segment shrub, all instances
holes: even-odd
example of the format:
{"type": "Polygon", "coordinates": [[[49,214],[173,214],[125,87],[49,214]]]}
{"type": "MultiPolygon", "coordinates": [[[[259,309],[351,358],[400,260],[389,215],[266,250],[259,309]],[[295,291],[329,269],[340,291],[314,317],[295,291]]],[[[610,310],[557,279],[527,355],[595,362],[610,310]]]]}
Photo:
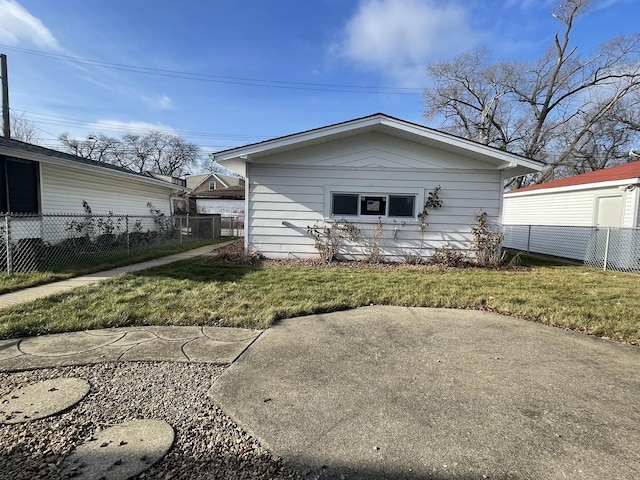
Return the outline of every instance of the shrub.
{"type": "Polygon", "coordinates": [[[357,241],[360,237],[360,230],[353,224],[345,220],[341,222],[335,222],[327,226],[326,225],[321,227],[316,224],[314,226],[306,228],[307,234],[314,239],[315,247],[320,254],[320,257],[326,262],[330,262],[336,259],[344,239],[351,241],[357,241]]]}
{"type": "Polygon", "coordinates": [[[501,254],[501,244],[504,238],[502,233],[492,231],[487,225],[487,214],[481,210],[476,217],[477,224],[472,229],[472,234],[474,238],[472,245],[475,255],[476,265],[483,267],[495,267],[501,265],[504,259],[504,254],[501,254]]]}
{"type": "Polygon", "coordinates": [[[429,265],[436,265],[442,267],[451,268],[462,267],[468,265],[468,260],[466,255],[449,244],[442,247],[436,248],[432,256],[429,261],[429,265]]]}

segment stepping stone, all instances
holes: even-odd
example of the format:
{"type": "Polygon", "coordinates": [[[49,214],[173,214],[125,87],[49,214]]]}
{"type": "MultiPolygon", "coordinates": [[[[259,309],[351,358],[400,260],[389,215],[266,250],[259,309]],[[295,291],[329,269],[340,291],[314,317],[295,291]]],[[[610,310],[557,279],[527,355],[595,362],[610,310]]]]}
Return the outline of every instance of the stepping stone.
{"type": "Polygon", "coordinates": [[[84,379],[62,377],[36,383],[28,386],[19,388],[0,399],[0,423],[13,424],[31,421],[50,416],[68,409],[84,398],[90,390],[90,384],[84,379]]]}
{"type": "Polygon", "coordinates": [[[162,458],[170,449],[174,441],[175,434],[172,426],[162,420],[134,420],[99,431],[89,440],[76,448],[74,452],[64,460],[62,467],[62,478],[72,478],[76,480],[124,480],[140,474],[162,458]]]}

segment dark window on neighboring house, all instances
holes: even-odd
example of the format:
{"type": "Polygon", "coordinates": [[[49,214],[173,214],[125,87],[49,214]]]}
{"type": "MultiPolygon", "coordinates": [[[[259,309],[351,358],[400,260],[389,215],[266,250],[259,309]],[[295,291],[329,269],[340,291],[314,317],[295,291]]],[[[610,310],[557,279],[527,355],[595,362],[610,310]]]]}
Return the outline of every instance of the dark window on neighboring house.
{"type": "Polygon", "coordinates": [[[214,181],[209,181],[209,190],[215,190],[216,188],[216,182],[214,181]]]}
{"type": "Polygon", "coordinates": [[[38,163],[36,162],[0,156],[0,211],[7,213],[39,213],[39,200],[38,163]]]}

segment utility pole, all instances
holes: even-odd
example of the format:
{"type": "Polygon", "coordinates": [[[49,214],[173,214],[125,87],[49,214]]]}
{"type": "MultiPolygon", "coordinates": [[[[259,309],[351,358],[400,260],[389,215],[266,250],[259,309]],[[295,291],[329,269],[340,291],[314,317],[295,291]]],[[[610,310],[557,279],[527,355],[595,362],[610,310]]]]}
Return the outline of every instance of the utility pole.
{"type": "Polygon", "coordinates": [[[8,75],[7,72],[7,58],[5,54],[0,54],[0,74],[2,82],[2,105],[3,127],[3,133],[5,138],[9,139],[11,138],[10,131],[9,101],[8,75]]]}

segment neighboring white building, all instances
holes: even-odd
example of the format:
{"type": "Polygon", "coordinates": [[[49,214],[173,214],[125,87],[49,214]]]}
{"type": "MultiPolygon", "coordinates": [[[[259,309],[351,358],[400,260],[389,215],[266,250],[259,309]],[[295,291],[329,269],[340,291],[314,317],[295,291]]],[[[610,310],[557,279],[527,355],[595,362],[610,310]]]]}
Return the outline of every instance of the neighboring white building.
{"type": "Polygon", "coordinates": [[[188,176],[186,177],[187,185],[192,190],[187,194],[188,202],[188,213],[198,215],[220,214],[223,216],[244,217],[244,195],[245,191],[244,186],[244,179],[217,173],[209,173],[211,174],[188,176]]]}
{"type": "Polygon", "coordinates": [[[94,214],[108,214],[150,215],[148,203],[167,215],[171,214],[171,198],[176,192],[183,191],[183,187],[115,166],[90,160],[38,146],[0,137],[0,167],[2,178],[0,185],[0,213],[59,214],[84,214],[83,201],[88,202],[94,214]]]}
{"type": "Polygon", "coordinates": [[[552,181],[516,190],[505,194],[503,220],[505,237],[504,246],[513,249],[582,261],[589,266],[604,266],[606,261],[608,268],[637,271],[640,267],[640,232],[636,229],[640,223],[640,160],[627,164],[552,181]]]}
{"type": "Polygon", "coordinates": [[[640,160],[627,164],[552,181],[519,189],[505,194],[503,220],[504,225],[558,225],[569,226],[638,227],[640,223],[639,213],[640,183],[640,160]]]}
{"type": "Polygon", "coordinates": [[[365,240],[347,246],[341,253],[344,258],[366,258],[374,248],[379,248],[381,257],[387,260],[404,260],[412,256],[429,256],[435,248],[449,244],[460,249],[469,249],[471,240],[471,229],[480,210],[487,212],[490,222],[500,223],[503,183],[504,179],[542,170],[541,164],[509,153],[382,114],[374,115],[216,153],[211,157],[246,178],[246,207],[245,246],[247,250],[256,250],[270,258],[309,258],[318,256],[318,252],[307,232],[307,227],[326,225],[343,219],[359,227],[365,240]],[[428,211],[428,226],[421,232],[419,217],[429,193],[439,186],[443,208],[428,211]],[[379,221],[383,232],[375,232],[379,221]]]}
{"type": "MultiPolygon", "coordinates": [[[[0,137],[0,215],[9,213],[12,217],[12,240],[27,237],[38,237],[51,242],[58,241],[67,235],[63,227],[65,220],[53,218],[52,214],[69,215],[86,214],[83,202],[88,203],[94,215],[106,215],[110,212],[116,215],[129,215],[133,219],[151,215],[149,204],[166,216],[172,213],[172,196],[178,192],[183,191],[183,187],[112,165],[94,161],[42,147],[0,137]],[[20,220],[20,214],[31,215],[20,220]]],[[[154,222],[151,218],[144,223],[144,229],[153,228],[154,222]]]]}

